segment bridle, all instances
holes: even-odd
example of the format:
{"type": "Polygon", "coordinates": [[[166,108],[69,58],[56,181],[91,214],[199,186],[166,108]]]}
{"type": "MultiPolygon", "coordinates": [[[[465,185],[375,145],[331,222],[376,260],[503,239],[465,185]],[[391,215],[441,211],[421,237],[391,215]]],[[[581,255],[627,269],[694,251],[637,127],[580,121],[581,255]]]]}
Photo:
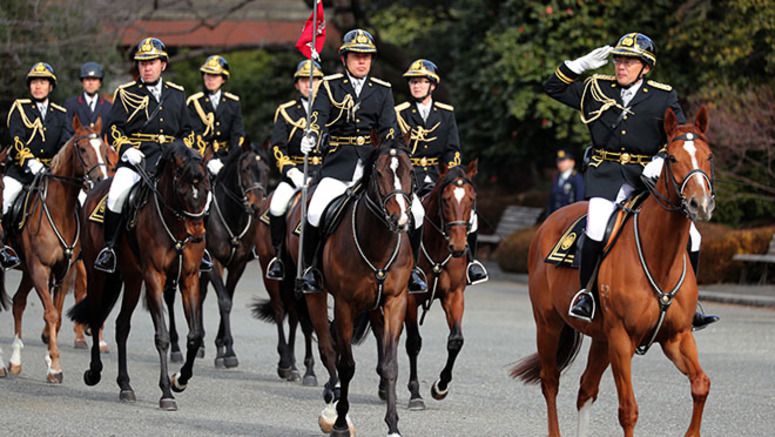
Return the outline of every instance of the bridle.
{"type": "Polygon", "coordinates": [[[94,132],[91,133],[77,136],[72,139],[76,153],[84,171],[83,180],[85,191],[90,191],[94,186],[96,182],[91,175],[96,169],[104,168],[104,173],[107,174],[107,162],[98,163],[87,169],[87,165],[80,149],[79,144],[82,140],[87,139],[90,141],[95,139],[99,139],[101,144],[105,144],[104,143],[98,134],[94,132]]]}
{"type": "MultiPolygon", "coordinates": [[[[378,178],[373,176],[377,171],[375,162],[372,169],[372,175],[369,179],[370,188],[366,190],[364,195],[368,209],[386,225],[390,231],[396,233],[403,229],[397,224],[390,220],[390,215],[387,209],[387,203],[394,197],[402,197],[410,208],[412,202],[413,183],[415,183],[411,177],[409,193],[399,188],[391,191],[382,196],[377,182],[378,178]],[[372,198],[371,192],[376,193],[376,199],[372,198]]],[[[391,157],[397,157],[399,152],[394,147],[387,153],[391,157]]]]}
{"type": "MultiPolygon", "coordinates": [[[[437,205],[438,203],[438,209],[439,223],[438,225],[429,219],[425,218],[446,240],[450,240],[449,230],[454,227],[461,226],[466,226],[466,235],[470,234],[471,228],[470,220],[460,220],[446,221],[443,212],[443,194],[446,187],[453,184],[461,188],[465,185],[469,185],[473,187],[473,183],[468,177],[460,176],[445,182],[439,188],[437,205]]],[[[476,209],[475,201],[470,211],[475,211],[476,209]]]]}
{"type": "MultiPolygon", "coordinates": [[[[243,158],[239,158],[237,165],[237,185],[241,193],[238,194],[231,190],[224,184],[214,184],[213,191],[220,187],[226,196],[236,203],[241,205],[246,214],[255,215],[260,211],[260,206],[258,206],[251,204],[248,198],[248,194],[253,191],[258,191],[264,198],[266,195],[266,189],[262,183],[258,181],[246,187],[243,184],[242,172],[239,167],[243,158]]],[[[251,155],[245,155],[249,157],[251,155]]]]}

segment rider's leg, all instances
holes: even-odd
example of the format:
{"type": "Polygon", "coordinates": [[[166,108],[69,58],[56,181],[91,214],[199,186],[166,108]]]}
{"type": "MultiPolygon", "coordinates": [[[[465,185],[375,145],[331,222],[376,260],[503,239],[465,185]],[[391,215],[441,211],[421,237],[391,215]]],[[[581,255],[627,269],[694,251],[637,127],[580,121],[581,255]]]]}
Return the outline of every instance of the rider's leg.
{"type": "MultiPolygon", "coordinates": [[[[701,235],[694,224],[695,223],[691,223],[690,228],[690,238],[688,250],[688,256],[696,278],[698,277],[699,269],[701,235]]],[[[706,326],[719,320],[719,316],[704,313],[701,306],[698,303],[698,308],[695,313],[693,319],[693,329],[698,330],[705,328],[706,326]]]]}
{"type": "MultiPolygon", "coordinates": [[[[7,214],[16,198],[23,189],[23,184],[15,179],[5,175],[3,178],[4,185],[2,211],[4,217],[7,214]]],[[[20,264],[20,260],[14,250],[9,246],[4,244],[0,251],[0,266],[4,270],[12,269],[20,264]]],[[[10,228],[5,230],[5,234],[3,237],[3,243],[6,241],[10,230],[10,228]]]]}
{"type": "Polygon", "coordinates": [[[478,221],[478,217],[476,211],[472,211],[471,218],[471,226],[467,238],[470,256],[470,260],[467,267],[467,282],[469,285],[473,285],[487,281],[489,279],[487,271],[481,262],[476,259],[477,251],[478,221]]]}
{"type": "Polygon", "coordinates": [[[413,194],[413,198],[411,207],[411,211],[413,218],[413,225],[409,232],[409,236],[413,254],[415,266],[410,276],[408,287],[410,293],[423,293],[427,291],[427,284],[424,274],[419,266],[419,257],[420,247],[422,242],[424,214],[424,207],[416,194],[413,194]]]}
{"type": "Polygon", "coordinates": [[[266,278],[274,280],[282,280],[285,274],[284,265],[282,261],[283,243],[285,239],[286,227],[286,223],[285,216],[288,204],[295,191],[293,187],[286,182],[280,182],[274,192],[269,209],[270,231],[271,235],[272,245],[275,250],[275,255],[269,263],[267,267],[266,278]]]}
{"type": "MultiPolygon", "coordinates": [[[[213,264],[212,257],[207,247],[205,247],[202,258],[200,261],[199,272],[211,272],[213,268],[213,264]]],[[[213,193],[209,191],[205,210],[204,222],[206,225],[209,219],[210,207],[210,203],[212,200],[213,193]]]]}
{"type": "Polygon", "coordinates": [[[133,185],[140,180],[140,176],[133,170],[127,167],[120,167],[117,171],[111,183],[108,195],[104,221],[104,237],[105,245],[98,255],[94,265],[96,269],[110,273],[114,273],[117,263],[115,248],[121,225],[121,211],[122,211],[130,190],[133,185]]]}
{"type": "Polygon", "coordinates": [[[331,201],[346,191],[348,184],[335,178],[325,177],[319,183],[313,195],[308,208],[307,219],[304,229],[302,255],[303,253],[303,264],[306,269],[304,273],[302,289],[305,293],[312,293],[322,291],[318,279],[317,269],[315,265],[316,256],[319,250],[320,240],[320,233],[319,228],[325,209],[331,201]]]}

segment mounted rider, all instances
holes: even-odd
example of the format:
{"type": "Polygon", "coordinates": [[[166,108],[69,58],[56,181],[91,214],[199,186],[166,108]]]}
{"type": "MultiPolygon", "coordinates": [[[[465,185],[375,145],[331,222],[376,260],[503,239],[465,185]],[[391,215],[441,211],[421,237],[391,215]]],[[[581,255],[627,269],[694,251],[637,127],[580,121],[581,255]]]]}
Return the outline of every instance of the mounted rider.
{"type": "MultiPolygon", "coordinates": [[[[304,274],[302,290],[307,293],[319,292],[318,274],[313,262],[320,242],[319,227],[324,211],[329,203],[359,181],[363,173],[363,162],[372,150],[370,135],[374,129],[381,140],[395,139],[397,125],[391,86],[388,82],[370,76],[371,65],[377,50],[373,36],[365,30],[355,29],[346,33],[339,51],[341,61],[345,68],[345,74],[336,74],[325,77],[315,97],[312,114],[311,133],[302,139],[301,149],[304,154],[314,149],[318,141],[323,141],[324,159],[320,173],[321,179],[311,199],[303,239],[303,262],[307,268],[304,274]]],[[[416,262],[422,237],[422,227],[424,212],[420,201],[415,194],[411,207],[416,227],[409,234],[416,262]]],[[[427,288],[422,271],[415,265],[409,284],[409,292],[425,292],[427,288]]]]}
{"type": "MultiPolygon", "coordinates": [[[[640,177],[656,179],[661,173],[663,159],[659,154],[667,140],[663,124],[665,111],[671,107],[681,123],[685,123],[685,117],[673,87],[645,78],[656,66],[656,47],[652,39],[642,33],[627,33],[620,38],[615,47],[603,46],[573,61],[564,61],[545,84],[545,91],[553,98],[580,111],[580,118],[589,128],[592,142],[585,175],[586,196],[589,200],[585,237],[582,245],[580,267],[581,290],[576,294],[569,310],[569,315],[589,322],[594,315],[594,291],[585,289],[594,271],[605,243],[603,239],[608,220],[618,204],[629,197],[634,192],[646,189],[640,177]],[[595,74],[581,81],[576,80],[585,72],[607,65],[609,55],[613,56],[615,76],[595,74]]],[[[699,258],[700,234],[692,223],[690,234],[690,259],[696,275],[699,258]]],[[[692,322],[696,330],[719,318],[697,312],[692,322]]]]}
{"type": "MultiPolygon", "coordinates": [[[[432,190],[439,178],[439,164],[452,168],[462,164],[462,153],[458,130],[453,106],[433,100],[432,95],[439,85],[440,77],[437,64],[425,59],[415,60],[403,75],[407,79],[410,92],[414,102],[404,102],[395,107],[398,125],[402,133],[410,136],[410,145],[411,158],[414,170],[416,192],[419,196],[423,196],[432,190]]],[[[472,211],[468,243],[471,260],[468,265],[466,278],[469,284],[477,284],[488,280],[488,274],[483,265],[476,259],[478,224],[476,212],[472,211]]]]}
{"type": "MultiPolygon", "coordinates": [[[[17,197],[27,185],[31,184],[36,176],[49,166],[51,160],[70,138],[73,134],[73,127],[68,118],[66,109],[49,100],[50,95],[56,87],[57,79],[54,69],[46,62],[38,62],[32,66],[25,78],[30,97],[15,100],[8,114],[7,125],[11,141],[10,150],[10,161],[3,180],[5,186],[3,193],[3,216],[6,216],[17,197]]],[[[5,271],[16,266],[21,262],[11,247],[5,245],[0,251],[0,265],[5,271]]],[[[8,225],[7,232],[12,229],[8,225]]]]}
{"type": "Polygon", "coordinates": [[[120,162],[110,185],[104,222],[105,230],[105,247],[98,253],[94,268],[109,273],[115,272],[117,261],[115,249],[121,227],[123,208],[131,189],[141,178],[136,169],[141,166],[150,174],[155,173],[164,148],[175,142],[182,141],[189,147],[194,146],[195,138],[188,115],[183,87],[162,79],[162,72],[166,69],[169,59],[164,42],[149,36],[138,43],[134,56],[140,79],[119,86],[114,93],[114,102],[109,117],[110,121],[107,127],[108,136],[114,148],[118,150],[120,162]]]}
{"type": "Polygon", "coordinates": [[[101,118],[103,129],[107,126],[108,122],[107,118],[112,105],[108,100],[101,96],[99,92],[103,82],[104,76],[104,69],[102,65],[92,61],[84,63],[81,67],[79,76],[82,86],[83,92],[66,100],[65,107],[68,112],[68,121],[72,126],[73,118],[77,116],[82,125],[93,127],[99,117],[101,118]]]}
{"type": "MultiPolygon", "coordinates": [[[[298,63],[294,76],[294,86],[300,93],[300,97],[280,105],[276,110],[271,140],[272,151],[278,169],[283,177],[274,192],[269,208],[269,215],[272,245],[275,249],[275,256],[267,266],[267,278],[282,281],[285,271],[282,259],[282,245],[286,231],[285,215],[290,201],[295,192],[303,185],[304,177],[300,166],[303,166],[304,156],[300,146],[306,127],[307,115],[310,109],[309,97],[311,90],[317,86],[324,76],[320,64],[311,60],[304,60],[298,63]],[[309,84],[310,73],[312,73],[314,84],[309,84]]],[[[314,179],[322,164],[322,156],[316,147],[308,153],[308,178],[314,179]]]]}
{"type": "MultiPolygon", "coordinates": [[[[232,152],[239,153],[240,147],[244,143],[246,135],[243,120],[239,96],[222,89],[230,77],[230,68],[226,59],[219,55],[213,55],[208,57],[200,68],[203,84],[203,90],[188,97],[186,103],[189,113],[189,117],[197,140],[196,146],[203,156],[207,147],[212,147],[214,157],[207,162],[207,168],[214,179],[223,166],[223,160],[232,152]]],[[[212,257],[206,248],[200,268],[203,271],[210,271],[212,267],[212,257]]]]}

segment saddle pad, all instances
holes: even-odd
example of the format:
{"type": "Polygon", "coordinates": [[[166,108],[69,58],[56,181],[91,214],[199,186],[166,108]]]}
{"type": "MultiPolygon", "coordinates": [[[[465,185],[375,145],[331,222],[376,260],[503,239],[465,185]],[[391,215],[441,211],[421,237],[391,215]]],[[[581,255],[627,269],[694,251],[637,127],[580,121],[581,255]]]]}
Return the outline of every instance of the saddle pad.
{"type": "Polygon", "coordinates": [[[259,220],[269,226],[270,222],[269,215],[269,208],[267,207],[264,212],[260,215],[259,220]]]}
{"type": "Polygon", "coordinates": [[[108,194],[105,194],[91,212],[88,217],[89,221],[102,224],[104,222],[104,218],[106,207],[108,194]]]}
{"type": "Polygon", "coordinates": [[[578,268],[579,264],[579,258],[577,254],[580,247],[578,243],[579,239],[584,232],[586,225],[586,219],[587,215],[585,214],[573,222],[563,233],[545,259],[545,262],[560,267],[578,268]]]}

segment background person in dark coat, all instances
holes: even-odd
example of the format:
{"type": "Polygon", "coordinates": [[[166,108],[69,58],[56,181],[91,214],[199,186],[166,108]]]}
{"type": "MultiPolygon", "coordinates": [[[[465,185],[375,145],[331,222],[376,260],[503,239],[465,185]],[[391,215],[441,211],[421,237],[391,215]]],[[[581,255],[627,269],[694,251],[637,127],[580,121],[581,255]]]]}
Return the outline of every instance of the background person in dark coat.
{"type": "Polygon", "coordinates": [[[76,115],[84,126],[93,126],[101,116],[103,128],[108,125],[108,115],[112,105],[108,100],[101,96],[99,92],[104,78],[104,71],[103,66],[95,62],[86,62],[81,67],[79,76],[83,87],[83,93],[73,96],[66,100],[65,107],[67,110],[67,119],[71,125],[76,115]]]}
{"type": "Polygon", "coordinates": [[[547,207],[546,216],[559,209],[572,203],[584,200],[585,191],[584,186],[584,178],[575,168],[575,156],[569,151],[562,149],[556,153],[556,164],[558,172],[553,178],[551,193],[547,207]]]}

